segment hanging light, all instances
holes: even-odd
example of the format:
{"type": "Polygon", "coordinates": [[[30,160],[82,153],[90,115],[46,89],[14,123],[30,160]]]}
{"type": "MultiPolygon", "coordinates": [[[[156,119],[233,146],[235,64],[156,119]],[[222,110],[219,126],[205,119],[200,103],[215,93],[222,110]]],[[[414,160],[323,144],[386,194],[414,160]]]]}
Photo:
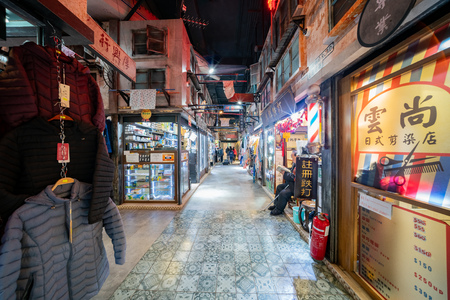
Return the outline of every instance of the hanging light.
{"type": "Polygon", "coordinates": [[[214,67],[210,67],[212,68],[209,68],[209,74],[213,74],[215,71],[214,67]]]}

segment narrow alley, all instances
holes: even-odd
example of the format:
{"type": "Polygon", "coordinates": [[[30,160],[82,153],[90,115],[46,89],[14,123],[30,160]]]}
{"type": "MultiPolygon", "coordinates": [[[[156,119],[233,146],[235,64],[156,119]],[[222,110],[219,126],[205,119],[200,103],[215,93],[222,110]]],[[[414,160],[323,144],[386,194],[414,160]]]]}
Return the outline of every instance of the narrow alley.
{"type": "Polygon", "coordinates": [[[184,209],[180,212],[143,210],[139,211],[121,210],[127,234],[127,257],[133,259],[126,264],[130,270],[128,274],[123,273],[123,268],[111,269],[111,273],[102,290],[95,299],[140,299],[260,299],[352,299],[323,263],[312,260],[309,254],[309,247],[285,216],[270,216],[268,210],[261,211],[269,202],[269,198],[260,185],[254,182],[245,169],[237,164],[226,166],[218,163],[195,192],[184,209]]]}

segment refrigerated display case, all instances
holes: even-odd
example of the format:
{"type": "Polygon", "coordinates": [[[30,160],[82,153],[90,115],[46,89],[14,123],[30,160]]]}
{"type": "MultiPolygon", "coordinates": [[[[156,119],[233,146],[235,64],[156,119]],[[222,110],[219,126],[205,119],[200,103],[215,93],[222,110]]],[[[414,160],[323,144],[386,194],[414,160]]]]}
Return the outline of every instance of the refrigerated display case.
{"type": "Polygon", "coordinates": [[[141,150],[165,149],[176,150],[178,143],[178,125],[173,122],[124,122],[124,134],[125,150],[141,150]]]}
{"type": "Polygon", "coordinates": [[[181,156],[181,161],[180,165],[181,177],[180,187],[181,195],[183,196],[190,190],[189,171],[189,159],[188,161],[189,156],[189,152],[187,151],[182,151],[181,156]]]}
{"type": "Polygon", "coordinates": [[[123,182],[125,202],[177,202],[177,183],[176,176],[178,167],[177,162],[177,151],[153,151],[151,152],[138,150],[126,151],[124,157],[124,177],[123,182]]]}
{"type": "Polygon", "coordinates": [[[275,163],[275,135],[274,128],[264,130],[264,135],[265,133],[264,139],[266,143],[266,146],[264,150],[265,172],[265,183],[268,190],[275,192],[275,163]]]}

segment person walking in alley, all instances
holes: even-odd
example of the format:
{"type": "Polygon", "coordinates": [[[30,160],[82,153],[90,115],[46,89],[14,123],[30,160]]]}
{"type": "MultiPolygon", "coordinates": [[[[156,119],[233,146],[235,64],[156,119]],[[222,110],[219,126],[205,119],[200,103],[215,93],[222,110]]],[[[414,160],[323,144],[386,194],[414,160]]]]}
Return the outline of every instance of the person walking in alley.
{"type": "Polygon", "coordinates": [[[224,154],[223,148],[220,147],[218,150],[219,162],[223,162],[223,158],[224,154]]]}
{"type": "Polygon", "coordinates": [[[283,177],[285,183],[278,185],[276,189],[276,193],[275,197],[277,197],[274,202],[274,204],[267,209],[271,210],[270,215],[278,215],[282,214],[289,200],[294,194],[295,171],[296,164],[295,164],[297,152],[296,150],[292,150],[291,157],[293,163],[290,169],[291,172],[286,172],[282,171],[283,177]]]}
{"type": "Polygon", "coordinates": [[[229,156],[228,155],[229,159],[231,165],[232,164],[234,159],[234,153],[231,147],[230,146],[228,154],[229,156]]]}
{"type": "Polygon", "coordinates": [[[236,159],[237,155],[237,152],[235,148],[234,147],[232,148],[233,154],[234,159],[236,159]]]}

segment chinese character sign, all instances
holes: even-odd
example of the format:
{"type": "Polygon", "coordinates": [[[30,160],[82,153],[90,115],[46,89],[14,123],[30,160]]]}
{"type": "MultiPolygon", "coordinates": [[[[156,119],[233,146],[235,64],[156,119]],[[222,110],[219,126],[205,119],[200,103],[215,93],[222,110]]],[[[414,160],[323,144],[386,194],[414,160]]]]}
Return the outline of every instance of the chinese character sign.
{"type": "Polygon", "coordinates": [[[313,199],[317,199],[318,173],[318,158],[314,156],[309,158],[303,157],[298,157],[296,163],[296,173],[295,186],[294,197],[297,198],[312,200],[313,199]]]}
{"type": "Polygon", "coordinates": [[[449,119],[447,115],[450,110],[450,88],[444,85],[435,85],[431,82],[410,82],[390,88],[370,98],[363,104],[357,117],[356,146],[356,155],[358,172],[356,182],[382,189],[399,193],[403,195],[440,206],[450,207],[450,194],[447,193],[450,180],[450,140],[449,119]]]}

